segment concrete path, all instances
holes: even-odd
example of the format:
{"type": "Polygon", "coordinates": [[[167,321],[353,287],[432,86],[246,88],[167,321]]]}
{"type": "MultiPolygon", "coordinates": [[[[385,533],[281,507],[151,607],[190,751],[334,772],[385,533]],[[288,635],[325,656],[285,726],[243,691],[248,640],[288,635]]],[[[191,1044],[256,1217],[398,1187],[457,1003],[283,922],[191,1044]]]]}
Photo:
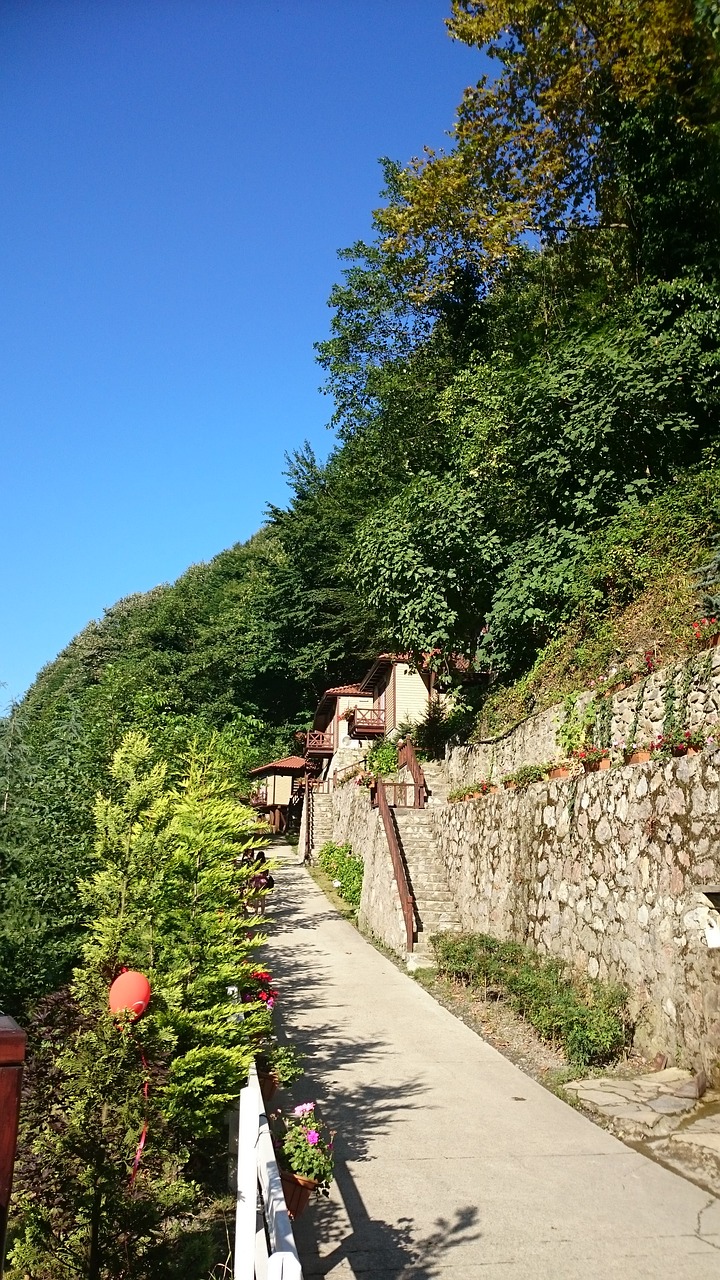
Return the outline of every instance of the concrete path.
{"type": "Polygon", "coordinates": [[[306,1276],[472,1280],[587,1280],[635,1279],[720,1280],[720,1201],[627,1147],[527,1077],[382,956],[339,916],[302,867],[288,864],[277,873],[269,960],[280,990],[279,1011],[285,1031],[307,1056],[307,1075],[293,1089],[294,1102],[318,1098],[326,1118],[337,1127],[337,1178],[329,1201],[310,1207],[295,1227],[306,1276]]]}

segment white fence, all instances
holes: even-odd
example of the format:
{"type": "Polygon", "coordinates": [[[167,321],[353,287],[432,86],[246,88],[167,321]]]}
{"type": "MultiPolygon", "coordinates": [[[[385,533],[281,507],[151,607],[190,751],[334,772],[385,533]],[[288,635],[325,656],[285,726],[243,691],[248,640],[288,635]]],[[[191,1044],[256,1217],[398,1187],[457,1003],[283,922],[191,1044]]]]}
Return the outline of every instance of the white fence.
{"type": "Polygon", "coordinates": [[[302,1280],[302,1272],[290,1220],[287,1211],[256,1070],[252,1065],[247,1086],[241,1091],[239,1112],[234,1280],[302,1280]]]}

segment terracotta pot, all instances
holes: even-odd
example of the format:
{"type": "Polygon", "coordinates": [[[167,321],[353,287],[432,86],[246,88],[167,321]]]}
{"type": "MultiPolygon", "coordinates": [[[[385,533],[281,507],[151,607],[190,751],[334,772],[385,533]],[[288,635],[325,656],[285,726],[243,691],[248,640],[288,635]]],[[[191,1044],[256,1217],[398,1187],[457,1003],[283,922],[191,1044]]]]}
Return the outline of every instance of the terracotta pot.
{"type": "Polygon", "coordinates": [[[626,760],[626,764],[637,764],[647,762],[651,757],[651,752],[646,749],[642,749],[633,752],[626,760]]]}
{"type": "Polygon", "coordinates": [[[678,758],[694,756],[700,753],[698,748],[691,746],[680,749],[673,749],[672,753],[673,757],[678,758]]]}
{"type": "Polygon", "coordinates": [[[308,1204],[312,1193],[319,1185],[318,1181],[281,1169],[281,1180],[288,1213],[291,1220],[295,1220],[304,1211],[308,1204]]]}
{"type": "Polygon", "coordinates": [[[563,766],[554,766],[549,772],[547,777],[551,780],[562,779],[570,776],[570,771],[569,767],[563,766]]]}
{"type": "Polygon", "coordinates": [[[258,1076],[262,1098],[264,1103],[268,1105],[272,1099],[279,1085],[279,1081],[275,1072],[262,1071],[258,1069],[258,1076]]]}
{"type": "Polygon", "coordinates": [[[600,771],[607,771],[610,767],[610,759],[607,757],[590,763],[584,763],[584,769],[586,773],[592,773],[600,771]]]}
{"type": "Polygon", "coordinates": [[[514,781],[505,781],[503,785],[505,790],[512,790],[517,787],[517,783],[514,781]]]}
{"type": "Polygon", "coordinates": [[[489,794],[497,794],[497,793],[499,789],[496,785],[492,785],[489,789],[488,795],[489,794]]]}

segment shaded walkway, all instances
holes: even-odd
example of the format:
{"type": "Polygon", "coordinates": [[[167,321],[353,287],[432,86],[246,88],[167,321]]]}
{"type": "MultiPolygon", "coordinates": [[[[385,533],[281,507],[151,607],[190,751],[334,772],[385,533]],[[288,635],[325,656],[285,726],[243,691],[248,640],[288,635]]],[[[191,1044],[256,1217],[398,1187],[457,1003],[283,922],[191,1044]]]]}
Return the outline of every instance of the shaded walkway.
{"type": "Polygon", "coordinates": [[[716,1280],[720,1273],[720,1201],[628,1148],[538,1085],[439,1005],[421,987],[394,967],[339,916],[302,867],[288,863],[277,873],[269,959],[278,982],[283,1029],[307,1056],[307,1074],[294,1088],[295,1100],[318,1098],[328,1121],[337,1126],[337,1180],[329,1200],[309,1209],[296,1228],[305,1275],[413,1280],[488,1278],[550,1280],[671,1277],[675,1280],[716,1280]]]}

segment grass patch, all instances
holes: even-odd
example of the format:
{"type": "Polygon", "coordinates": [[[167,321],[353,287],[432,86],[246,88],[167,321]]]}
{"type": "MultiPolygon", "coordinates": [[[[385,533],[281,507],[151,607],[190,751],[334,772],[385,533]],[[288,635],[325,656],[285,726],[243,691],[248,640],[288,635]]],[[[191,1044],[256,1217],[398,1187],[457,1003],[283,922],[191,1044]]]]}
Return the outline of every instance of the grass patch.
{"type": "Polygon", "coordinates": [[[503,942],[483,934],[461,934],[443,933],[431,939],[440,974],[486,993],[491,988],[500,993],[515,1011],[528,1021],[542,1039],[554,1045],[560,1044],[569,1062],[583,1068],[617,1059],[627,1046],[630,1028],[627,1012],[628,989],[618,984],[607,984],[578,977],[562,961],[540,956],[520,944],[503,942]]]}

